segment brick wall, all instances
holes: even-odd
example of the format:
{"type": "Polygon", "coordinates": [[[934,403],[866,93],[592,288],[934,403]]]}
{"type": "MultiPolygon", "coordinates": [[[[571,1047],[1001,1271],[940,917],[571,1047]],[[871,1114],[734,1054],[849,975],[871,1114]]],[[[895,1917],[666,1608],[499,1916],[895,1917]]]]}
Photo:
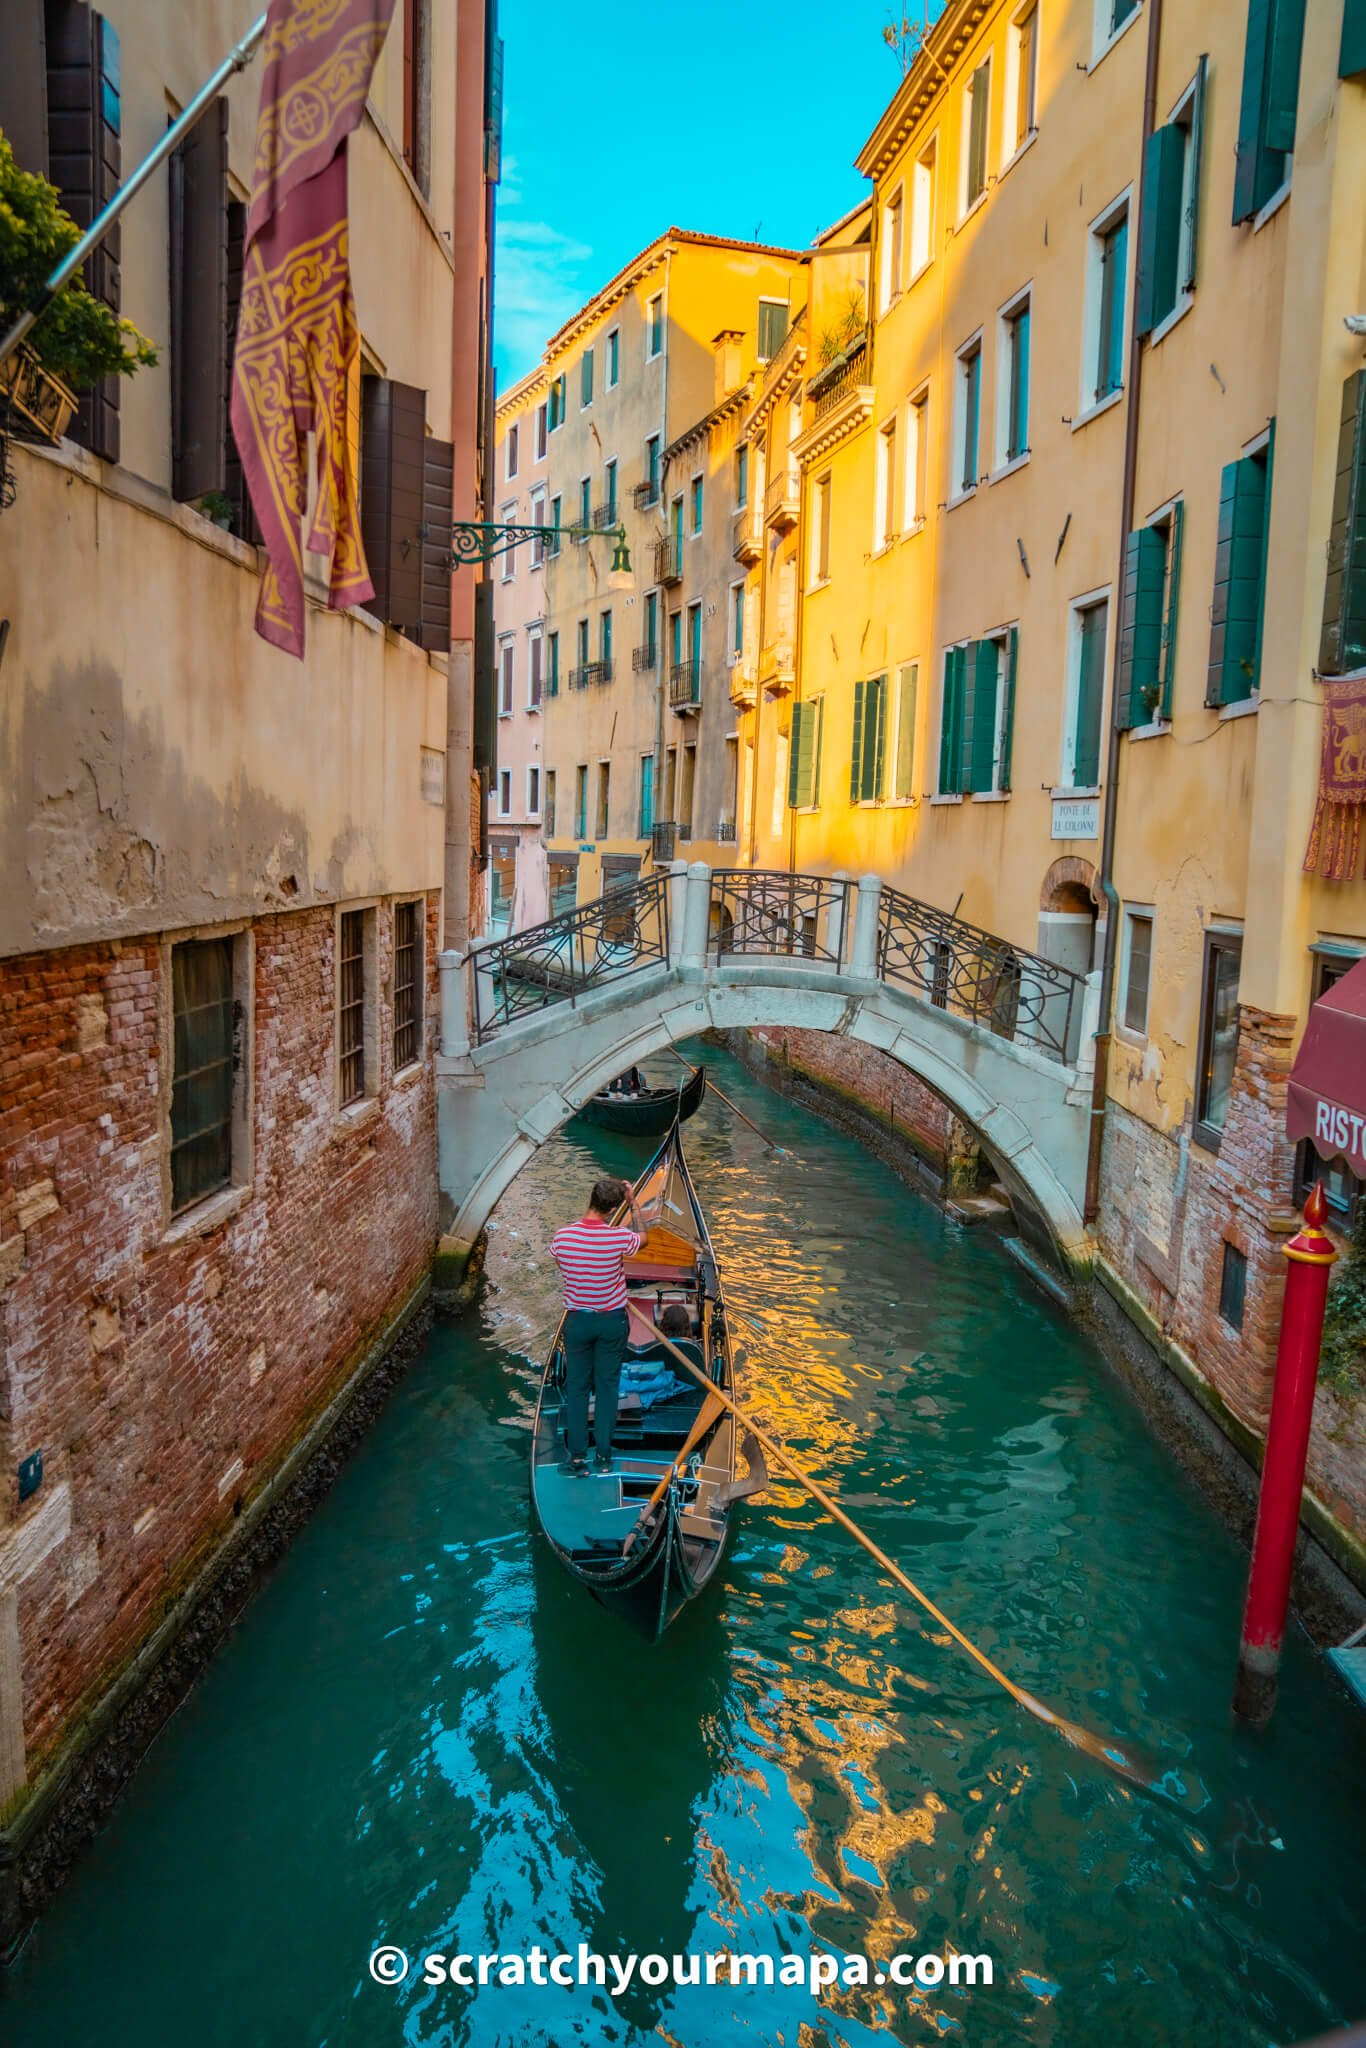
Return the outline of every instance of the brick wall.
{"type": "Polygon", "coordinates": [[[0,1542],[69,1483],[72,1531],[18,1589],[24,1730],[30,1779],[78,1707],[104,1690],[211,1548],[430,1263],[437,1231],[432,1050],[436,1042],[439,899],[425,901],[423,1058],[396,1077],[392,1069],[392,905],[375,910],[377,1094],[341,1115],[336,1108],[334,1022],[335,914],[329,907],[261,919],[252,926],[250,1184],[204,1209],[219,1220],[197,1235],[193,1215],[169,1224],[165,1095],[167,953],[154,937],[10,959],[0,970],[0,1542]],[[44,1453],[43,1487],[20,1508],[15,1464],[37,1448],[44,1453]]]}

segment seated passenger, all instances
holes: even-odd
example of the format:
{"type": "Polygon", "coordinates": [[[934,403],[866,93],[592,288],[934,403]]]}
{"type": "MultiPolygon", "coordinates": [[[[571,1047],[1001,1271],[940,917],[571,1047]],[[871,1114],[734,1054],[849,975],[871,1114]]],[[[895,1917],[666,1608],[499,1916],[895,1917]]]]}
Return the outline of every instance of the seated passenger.
{"type": "MultiPolygon", "coordinates": [[[[657,1328],[691,1362],[701,1369],[705,1363],[701,1347],[692,1336],[692,1321],[688,1310],[683,1304],[674,1302],[667,1304],[657,1319],[657,1328]]],[[[658,1352],[665,1362],[670,1362],[671,1354],[660,1346],[658,1352]]]]}

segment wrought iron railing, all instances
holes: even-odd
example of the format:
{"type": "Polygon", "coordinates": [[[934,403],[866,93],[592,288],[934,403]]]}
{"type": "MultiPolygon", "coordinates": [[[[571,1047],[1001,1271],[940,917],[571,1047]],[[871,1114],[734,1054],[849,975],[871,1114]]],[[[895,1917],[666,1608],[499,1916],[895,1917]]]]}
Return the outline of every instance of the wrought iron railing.
{"type": "Polygon", "coordinates": [[[633,650],[632,661],[633,671],[644,672],[655,669],[659,652],[656,643],[651,642],[638,646],[633,650]]]}
{"type": "Polygon", "coordinates": [[[672,664],[670,668],[669,699],[672,708],[678,710],[701,705],[702,696],[702,673],[700,664],[692,660],[672,664]]]}
{"type": "Polygon", "coordinates": [[[611,657],[572,667],[568,672],[568,687],[572,690],[585,689],[591,685],[611,682],[613,673],[613,665],[611,657]]]}
{"type": "Polygon", "coordinates": [[[866,335],[829,366],[826,372],[808,382],[808,395],[814,403],[814,419],[819,420],[847,397],[852,390],[869,381],[869,366],[867,360],[867,340],[866,335]]]}
{"type": "Polygon", "coordinates": [[[634,504],[637,509],[646,510],[657,504],[659,497],[659,482],[648,478],[633,487],[632,495],[634,504]]]}
{"type": "Polygon", "coordinates": [[[577,665],[571,667],[568,672],[568,689],[573,690],[579,690],[588,687],[590,665],[577,665]]]}
{"type": "Polygon", "coordinates": [[[477,1041],[483,1043],[519,1016],[564,1002],[573,1003],[595,989],[668,962],[668,874],[659,873],[622,887],[526,931],[514,934],[477,952],[475,979],[475,1024],[477,1041]]]}
{"type": "Polygon", "coordinates": [[[611,502],[593,509],[591,524],[596,530],[605,531],[613,528],[618,524],[619,516],[615,503],[611,502]]]}
{"type": "Polygon", "coordinates": [[[795,464],[785,464],[768,484],[765,496],[765,524],[789,518],[795,519],[798,505],[799,473],[795,464]]]}
{"type": "Polygon", "coordinates": [[[711,911],[712,943],[718,959],[733,956],[796,956],[838,966],[847,952],[847,924],[853,898],[848,881],[776,871],[718,870],[713,873],[711,911]]]}
{"type": "Polygon", "coordinates": [[[715,836],[718,844],[735,843],[737,836],[736,821],[732,818],[722,817],[718,822],[715,836]]]}
{"type": "Polygon", "coordinates": [[[1074,1057],[1085,978],[1051,960],[1010,945],[1008,941],[895,890],[881,890],[877,967],[880,979],[909,987],[926,1001],[988,1028],[995,1034],[1035,1048],[1066,1063],[1074,1057]]]}
{"type": "Polygon", "coordinates": [[[654,559],[655,581],[662,584],[670,584],[681,580],[682,561],[682,544],[678,536],[669,536],[655,542],[654,559]]]}

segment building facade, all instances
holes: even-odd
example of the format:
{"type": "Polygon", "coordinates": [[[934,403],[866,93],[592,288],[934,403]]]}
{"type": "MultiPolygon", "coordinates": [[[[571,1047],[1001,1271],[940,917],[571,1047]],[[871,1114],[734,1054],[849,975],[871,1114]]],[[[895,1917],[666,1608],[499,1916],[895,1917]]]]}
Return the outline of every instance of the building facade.
{"type": "MultiPolygon", "coordinates": [[[[249,67],[125,213],[99,285],[159,347],[158,366],[89,399],[59,444],[11,448],[18,496],[0,521],[0,684],[8,770],[0,789],[6,884],[0,938],[0,1820],[20,1829],[153,1640],[163,1642],[285,1465],[422,1296],[438,1232],[433,1099],[437,960],[451,915],[468,931],[471,818],[468,743],[447,799],[448,748],[468,729],[472,623],[453,622],[444,523],[480,503],[478,401],[485,347],[490,109],[484,8],[399,8],[350,152],[351,262],[364,351],[356,407],[366,548],[378,594],[368,611],[328,612],[324,584],[308,574],[307,656],[296,662],[252,631],[261,562],[225,409],[261,72],[249,67]]],[[[72,0],[24,1],[0,31],[0,122],[25,167],[51,176],[81,220],[140,162],[258,11],[235,0],[176,23],[147,0],[107,0],[102,14],[72,0]]]]}

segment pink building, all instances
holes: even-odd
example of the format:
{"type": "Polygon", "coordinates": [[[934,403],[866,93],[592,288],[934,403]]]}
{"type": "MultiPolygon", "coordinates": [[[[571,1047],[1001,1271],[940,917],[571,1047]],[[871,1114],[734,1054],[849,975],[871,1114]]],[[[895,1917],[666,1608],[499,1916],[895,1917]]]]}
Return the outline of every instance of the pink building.
{"type": "MultiPolygon", "coordinates": [[[[545,627],[545,546],[535,539],[509,550],[490,564],[495,586],[495,705],[496,755],[490,782],[486,930],[494,935],[528,928],[549,916],[546,854],[542,833],[547,795],[541,733],[541,706],[551,651],[545,627]]],[[[539,366],[498,399],[489,516],[501,523],[554,524],[548,494],[547,378],[539,366]]]]}

